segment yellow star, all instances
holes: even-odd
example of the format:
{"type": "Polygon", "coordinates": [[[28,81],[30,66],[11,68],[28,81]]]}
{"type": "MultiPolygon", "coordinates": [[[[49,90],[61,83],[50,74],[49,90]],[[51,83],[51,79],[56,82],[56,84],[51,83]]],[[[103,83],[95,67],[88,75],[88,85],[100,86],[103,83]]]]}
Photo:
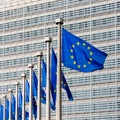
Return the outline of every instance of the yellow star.
{"type": "Polygon", "coordinates": [[[73,64],[76,64],[76,61],[74,61],[73,64]]]}
{"type": "Polygon", "coordinates": [[[92,63],[88,61],[88,64],[90,64],[92,63]]]}
{"type": "Polygon", "coordinates": [[[72,59],[75,57],[72,55],[71,58],[72,59]]]}
{"type": "Polygon", "coordinates": [[[86,68],[86,64],[84,64],[83,67],[86,68]]]}
{"type": "Polygon", "coordinates": [[[69,51],[73,53],[73,50],[72,49],[69,51]]]}
{"type": "Polygon", "coordinates": [[[56,92],[56,90],[53,91],[56,92]]]}
{"type": "Polygon", "coordinates": [[[63,84],[63,81],[61,81],[61,84],[63,84]]]}
{"type": "Polygon", "coordinates": [[[78,68],[80,68],[80,65],[78,65],[78,68]]]}
{"type": "Polygon", "coordinates": [[[89,45],[88,50],[90,50],[91,49],[89,45]]]}
{"type": "Polygon", "coordinates": [[[63,85],[66,86],[66,84],[63,85]]]}
{"type": "Polygon", "coordinates": [[[90,55],[93,55],[93,52],[90,52],[90,55]]]}
{"type": "Polygon", "coordinates": [[[83,43],[83,46],[86,46],[86,43],[83,43]]]}
{"type": "Polygon", "coordinates": [[[72,47],[74,48],[75,46],[73,43],[72,47]]]}
{"type": "Polygon", "coordinates": [[[80,45],[80,42],[77,42],[77,45],[80,45]]]}
{"type": "Polygon", "coordinates": [[[89,57],[90,61],[94,60],[91,58],[90,58],[89,57]]]}

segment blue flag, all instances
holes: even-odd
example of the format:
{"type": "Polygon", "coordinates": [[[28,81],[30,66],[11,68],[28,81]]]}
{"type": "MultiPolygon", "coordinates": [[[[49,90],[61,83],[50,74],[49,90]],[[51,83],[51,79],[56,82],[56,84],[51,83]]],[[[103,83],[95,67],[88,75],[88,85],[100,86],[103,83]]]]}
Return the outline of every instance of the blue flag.
{"type": "MultiPolygon", "coordinates": [[[[46,77],[47,73],[46,62],[45,64],[44,60],[42,60],[42,78],[43,76],[42,80],[42,84],[43,86],[41,87],[46,87],[46,77]]],[[[46,94],[44,90],[42,90],[42,95],[43,95],[42,99],[42,103],[46,104],[46,94]]],[[[54,104],[52,103],[50,103],[51,108],[54,110],[56,109],[54,104]]],[[[52,98],[54,97],[53,94],[54,96],[53,92],[53,88],[51,83],[51,90],[52,98]]]]}
{"type": "Polygon", "coordinates": [[[35,118],[36,120],[37,118],[37,103],[35,98],[33,96],[33,114],[35,118]]]}
{"type": "Polygon", "coordinates": [[[6,99],[6,109],[5,107],[6,113],[6,120],[9,120],[9,101],[10,100],[6,99]]]}
{"type": "Polygon", "coordinates": [[[27,120],[29,120],[29,112],[26,111],[25,113],[26,119],[27,120]]]}
{"type": "MultiPolygon", "coordinates": [[[[33,89],[32,93],[33,95],[33,106],[32,104],[33,108],[33,114],[36,120],[37,116],[37,105],[35,97],[37,97],[38,81],[37,77],[34,71],[33,72],[33,77],[32,81],[33,87],[32,85],[33,89]]],[[[29,83],[26,79],[26,102],[29,102],[30,86],[29,83]]]]}
{"type": "MultiPolygon", "coordinates": [[[[53,92],[52,93],[53,101],[55,106],[56,100],[56,92],[57,78],[57,74],[56,76],[57,70],[57,58],[53,49],[52,50],[52,54],[51,67],[51,75],[52,87],[51,88],[53,92]]],[[[71,92],[67,83],[64,75],[62,71],[62,81],[61,79],[62,88],[66,91],[68,98],[68,99],[72,101],[73,100],[73,96],[72,96],[71,92]]]]}
{"type": "Polygon", "coordinates": [[[29,98],[30,90],[30,86],[28,80],[26,80],[25,89],[25,94],[26,102],[29,102],[29,98]]]}
{"type": "Polygon", "coordinates": [[[12,120],[15,120],[15,115],[16,103],[14,94],[12,94],[12,103],[11,101],[12,107],[12,120]]]}
{"type": "MultiPolygon", "coordinates": [[[[41,93],[41,102],[46,105],[46,94],[44,90],[42,88],[41,93]]],[[[52,110],[55,110],[56,109],[54,105],[55,104],[50,103],[50,106],[52,110]]]]}
{"type": "MultiPolygon", "coordinates": [[[[43,88],[42,87],[44,86],[41,86],[41,103],[46,104],[46,94],[43,88]]],[[[37,82],[35,83],[38,83],[38,79],[35,73],[35,71],[33,75],[33,80],[37,82]]],[[[55,110],[55,108],[53,104],[51,102],[50,105],[53,110],[55,110]]],[[[37,90],[38,84],[35,84],[34,82],[35,90],[37,90]],[[35,85],[36,85],[36,86],[35,87],[35,85]]],[[[41,68],[43,69],[46,69],[45,62],[44,64],[43,62],[45,61],[42,61],[43,64],[41,65],[45,64],[44,65],[45,68],[41,68]]],[[[44,84],[46,87],[46,80],[44,78],[45,82],[44,80],[44,84]]],[[[42,73],[43,73],[43,72],[42,71],[42,73]]],[[[46,76],[46,73],[45,74],[46,76]]],[[[46,77],[45,76],[45,78],[46,78],[46,77]]],[[[43,79],[42,78],[42,80],[43,80],[43,79]]],[[[43,82],[42,81],[42,83],[43,83],[43,82]]],[[[36,108],[36,107],[35,106],[35,108],[36,108]]]]}
{"type": "MultiPolygon", "coordinates": [[[[22,103],[23,105],[22,101],[23,97],[22,98],[22,93],[21,89],[19,89],[18,98],[18,120],[22,120],[22,103]]],[[[25,120],[28,120],[29,116],[29,113],[25,111],[25,120]]],[[[26,79],[26,81],[27,81],[27,80],[26,79]]]]}
{"type": "Polygon", "coordinates": [[[42,87],[46,87],[46,71],[47,71],[45,62],[44,61],[43,59],[42,61],[42,87]]]}
{"type": "Polygon", "coordinates": [[[3,109],[4,109],[2,104],[0,104],[0,120],[3,120],[3,109]]]}
{"type": "Polygon", "coordinates": [[[37,98],[37,94],[38,84],[38,80],[36,75],[34,71],[33,72],[33,81],[32,79],[33,83],[33,96],[36,96],[37,98]]]}
{"type": "Polygon", "coordinates": [[[62,31],[62,61],[65,67],[71,68],[72,69],[77,70],[81,72],[91,72],[97,70],[103,69],[104,67],[104,63],[107,56],[107,54],[101,51],[88,43],[80,38],[72,34],[63,28],[62,31]]]}
{"type": "Polygon", "coordinates": [[[22,94],[21,89],[19,89],[18,96],[18,119],[21,120],[22,118],[22,94]]]}

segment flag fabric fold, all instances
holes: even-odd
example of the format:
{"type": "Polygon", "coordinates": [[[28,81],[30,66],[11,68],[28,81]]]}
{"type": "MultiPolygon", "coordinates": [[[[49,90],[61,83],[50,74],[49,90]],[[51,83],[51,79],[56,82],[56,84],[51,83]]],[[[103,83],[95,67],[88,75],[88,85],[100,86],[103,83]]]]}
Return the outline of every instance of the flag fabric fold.
{"type": "Polygon", "coordinates": [[[107,54],[101,51],[88,43],[82,39],[74,35],[63,28],[62,29],[62,61],[65,67],[71,68],[72,69],[77,70],[81,72],[90,72],[103,69],[104,67],[104,63],[107,56],[107,54]]]}
{"type": "Polygon", "coordinates": [[[2,104],[0,104],[0,120],[3,120],[3,113],[4,109],[3,111],[4,108],[2,104]]]}
{"type": "Polygon", "coordinates": [[[6,109],[5,107],[6,113],[6,120],[9,120],[9,101],[10,100],[6,99],[6,109]]]}
{"type": "Polygon", "coordinates": [[[46,87],[46,75],[47,77],[46,73],[47,75],[46,70],[47,72],[46,64],[43,59],[42,61],[42,87],[46,87]]]}
{"type": "MultiPolygon", "coordinates": [[[[18,120],[22,120],[22,107],[23,101],[22,103],[23,96],[22,98],[22,93],[21,89],[19,89],[18,96],[18,120]]],[[[29,114],[26,110],[25,112],[25,120],[28,120],[29,116],[29,114]]]]}
{"type": "Polygon", "coordinates": [[[34,70],[33,71],[33,81],[32,79],[33,85],[33,96],[36,97],[37,97],[38,84],[38,80],[34,70]]]}
{"type": "Polygon", "coordinates": [[[35,118],[36,120],[37,118],[37,103],[35,97],[33,97],[33,114],[35,118]]]}
{"type": "Polygon", "coordinates": [[[11,102],[12,106],[12,120],[15,120],[15,113],[16,103],[14,94],[12,94],[12,104],[11,102]]]}
{"type": "MultiPolygon", "coordinates": [[[[33,103],[32,102],[33,110],[33,114],[36,120],[37,116],[37,103],[35,97],[37,97],[37,90],[38,80],[36,75],[34,71],[33,72],[33,80],[32,78],[33,86],[33,93],[32,91],[33,97],[32,99],[33,103]]],[[[29,102],[30,88],[30,86],[28,80],[26,80],[26,102],[29,102]]],[[[26,111],[26,119],[29,115],[26,111]]]]}
{"type": "MultiPolygon", "coordinates": [[[[56,76],[57,70],[57,58],[55,53],[53,49],[52,48],[52,52],[51,67],[51,78],[52,86],[51,84],[52,88],[51,86],[52,92],[52,94],[54,105],[56,104],[56,93],[57,79],[57,74],[56,76]]],[[[64,75],[63,72],[61,72],[62,76],[61,85],[62,83],[62,88],[66,91],[68,98],[68,99],[72,101],[73,99],[73,97],[68,85],[64,75]]]]}
{"type": "Polygon", "coordinates": [[[18,120],[22,120],[22,94],[21,89],[19,89],[18,96],[18,120]]]}
{"type": "MultiPolygon", "coordinates": [[[[47,73],[46,62],[45,64],[44,60],[42,60],[42,84],[43,86],[41,87],[46,87],[46,77],[47,73]]],[[[46,94],[44,90],[42,90],[42,96],[43,94],[42,101],[45,105],[46,103],[46,94]]],[[[51,101],[50,106],[52,109],[53,110],[55,110],[56,109],[53,101],[53,103],[52,103],[51,101]]],[[[53,89],[52,84],[51,82],[51,89],[52,99],[53,97],[56,98],[52,95],[55,95],[53,93],[53,89]]]]}
{"type": "MultiPolygon", "coordinates": [[[[43,88],[42,88],[43,86],[41,86],[41,103],[46,104],[46,94],[43,88]]],[[[35,83],[38,83],[38,79],[34,71],[34,74],[33,74],[33,84],[35,84],[35,85],[32,85],[36,87],[35,90],[37,90],[38,84],[35,84],[35,83]],[[34,83],[34,82],[36,82],[34,83]]],[[[55,108],[51,102],[50,105],[52,109],[55,110],[55,108]]],[[[46,83],[44,83],[45,85],[46,83]]],[[[45,82],[46,82],[46,81],[45,82]]],[[[35,108],[36,108],[36,107],[35,108]]],[[[37,110],[37,109],[36,109],[37,110]]],[[[37,116],[36,116],[37,117],[37,116]]]]}
{"type": "Polygon", "coordinates": [[[30,86],[28,80],[26,80],[25,89],[25,96],[26,102],[29,102],[30,88],[30,86]]]}
{"type": "MultiPolygon", "coordinates": [[[[44,90],[42,88],[41,93],[41,102],[46,105],[46,94],[44,90]]],[[[51,101],[50,106],[52,110],[55,110],[56,109],[53,103],[51,101]]]]}

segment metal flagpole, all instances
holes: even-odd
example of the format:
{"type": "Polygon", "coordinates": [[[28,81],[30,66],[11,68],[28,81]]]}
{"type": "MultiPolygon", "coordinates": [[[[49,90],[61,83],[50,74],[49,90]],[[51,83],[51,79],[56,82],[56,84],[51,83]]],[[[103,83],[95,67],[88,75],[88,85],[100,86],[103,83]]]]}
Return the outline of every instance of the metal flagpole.
{"type": "Polygon", "coordinates": [[[3,120],[6,120],[6,101],[7,95],[3,95],[4,101],[4,109],[3,116],[3,120]]]}
{"type": "Polygon", "coordinates": [[[30,70],[30,97],[29,110],[29,120],[33,120],[33,111],[32,113],[33,108],[32,103],[33,101],[32,96],[33,98],[32,94],[33,88],[32,84],[32,80],[33,76],[32,78],[33,74],[33,69],[34,65],[32,64],[27,65],[29,66],[30,70]]]}
{"type": "Polygon", "coordinates": [[[11,89],[7,90],[9,91],[9,120],[12,120],[12,90],[11,89]]]}
{"type": "Polygon", "coordinates": [[[15,83],[16,87],[16,117],[15,115],[16,120],[18,120],[18,87],[20,83],[18,82],[15,83]]]}
{"type": "Polygon", "coordinates": [[[58,26],[58,52],[57,67],[57,97],[56,112],[56,120],[62,120],[62,104],[61,89],[61,27],[63,23],[63,19],[61,18],[57,19],[55,20],[57,21],[55,21],[58,26]]]}
{"type": "Polygon", "coordinates": [[[41,52],[37,53],[38,61],[38,101],[37,112],[38,110],[37,115],[37,120],[41,120],[41,63],[43,54],[44,53],[41,52]]]}
{"type": "Polygon", "coordinates": [[[25,86],[26,78],[26,74],[24,72],[23,74],[21,74],[22,79],[23,77],[23,98],[22,111],[22,120],[25,120],[25,98],[26,100],[25,95],[25,86]]]}
{"type": "Polygon", "coordinates": [[[50,120],[51,119],[50,114],[50,48],[51,38],[50,37],[46,37],[45,40],[45,41],[47,44],[47,79],[46,83],[47,81],[46,90],[46,120],[50,120]]]}

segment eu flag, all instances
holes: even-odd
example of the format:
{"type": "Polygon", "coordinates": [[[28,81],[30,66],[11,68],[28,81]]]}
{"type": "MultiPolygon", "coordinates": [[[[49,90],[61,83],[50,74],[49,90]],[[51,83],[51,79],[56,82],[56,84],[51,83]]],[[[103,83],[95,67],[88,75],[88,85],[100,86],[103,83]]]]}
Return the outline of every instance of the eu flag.
{"type": "Polygon", "coordinates": [[[33,98],[33,114],[35,118],[36,120],[37,118],[37,103],[34,97],[33,98]]]}
{"type": "MultiPolygon", "coordinates": [[[[42,88],[41,93],[41,103],[45,104],[46,106],[46,94],[44,90],[42,88]]],[[[51,103],[50,102],[50,106],[52,110],[55,110],[56,109],[54,105],[51,103]]]]}
{"type": "Polygon", "coordinates": [[[37,97],[38,83],[38,79],[34,71],[33,72],[33,113],[36,120],[37,116],[37,103],[35,97],[36,96],[37,97]]]}
{"type": "Polygon", "coordinates": [[[26,119],[27,120],[29,120],[29,112],[26,111],[25,113],[26,119]]]}
{"type": "MultiPolygon", "coordinates": [[[[52,54],[51,67],[51,75],[52,87],[51,87],[53,92],[52,93],[54,105],[55,105],[56,101],[56,92],[57,78],[56,71],[57,73],[57,58],[53,49],[52,50],[52,54]]],[[[64,75],[62,71],[62,80],[61,81],[62,87],[66,92],[69,100],[73,100],[73,96],[72,96],[71,92],[67,83],[64,75]]]]}
{"type": "MultiPolygon", "coordinates": [[[[45,64],[44,60],[42,60],[42,87],[46,87],[46,77],[47,73],[45,72],[47,72],[46,63],[45,64]]],[[[41,102],[44,104],[46,104],[46,94],[43,88],[41,91],[41,98],[42,96],[41,102]]],[[[55,106],[51,103],[50,102],[50,107],[54,110],[55,110],[55,106]]],[[[52,83],[51,85],[51,93],[52,91],[52,83]]]]}
{"type": "Polygon", "coordinates": [[[12,120],[15,120],[15,113],[16,103],[14,94],[12,94],[12,103],[11,101],[12,107],[12,120]]]}
{"type": "Polygon", "coordinates": [[[19,89],[18,98],[18,119],[21,120],[22,118],[22,94],[21,89],[19,89]]]}
{"type": "Polygon", "coordinates": [[[4,109],[2,104],[0,104],[0,120],[3,120],[3,109],[4,109]]]}
{"type": "Polygon", "coordinates": [[[29,102],[29,98],[30,90],[30,86],[28,80],[26,80],[25,89],[25,94],[26,102],[29,102]]]}
{"type": "MultiPolygon", "coordinates": [[[[33,108],[33,113],[34,113],[35,119],[37,117],[37,106],[36,105],[34,96],[37,96],[37,89],[38,89],[38,79],[34,71],[33,71],[33,100],[34,102],[33,102],[33,106],[35,107],[33,108]]],[[[46,94],[43,88],[41,88],[41,103],[46,104],[46,94]]],[[[52,105],[52,103],[51,103],[51,107],[52,109],[55,110],[54,106],[52,105]]],[[[46,84],[45,82],[44,84],[46,84]]],[[[43,86],[40,86],[43,87],[43,86]]],[[[46,82],[46,81],[45,81],[46,82]]]]}
{"type": "Polygon", "coordinates": [[[46,70],[47,72],[46,66],[46,62],[45,64],[44,60],[42,60],[42,87],[46,87],[46,70]]]}
{"type": "Polygon", "coordinates": [[[9,120],[9,101],[10,100],[6,99],[6,109],[5,107],[6,113],[6,120],[9,120]]]}
{"type": "Polygon", "coordinates": [[[88,43],[80,38],[72,34],[63,28],[62,31],[62,61],[65,67],[71,68],[72,69],[77,70],[81,72],[91,72],[97,70],[103,69],[104,67],[104,63],[107,56],[107,54],[101,51],[88,43]]]}
{"type": "Polygon", "coordinates": [[[34,71],[33,72],[33,81],[32,79],[33,83],[33,96],[36,96],[37,98],[37,94],[38,84],[38,80],[36,75],[34,71]]]}
{"type": "MultiPolygon", "coordinates": [[[[18,120],[22,120],[22,102],[23,96],[22,98],[22,93],[21,89],[19,89],[18,98],[18,120]]],[[[29,113],[25,111],[25,120],[28,120],[29,116],[29,113]]],[[[27,80],[26,79],[26,81],[27,81],[27,80]]]]}
{"type": "MultiPolygon", "coordinates": [[[[33,105],[33,114],[34,114],[35,120],[37,118],[37,104],[35,99],[34,96],[35,95],[34,92],[33,92],[33,104],[32,104],[33,105]]],[[[30,86],[28,80],[26,80],[26,94],[25,94],[26,95],[26,102],[29,102],[29,96],[30,95],[29,92],[30,92],[30,86]]],[[[33,73],[33,83],[34,85],[33,86],[35,87],[36,86],[37,87],[35,84],[36,76],[35,72],[33,73]],[[35,79],[34,78],[35,78],[35,79]]],[[[28,112],[26,112],[26,119],[29,117],[29,113],[28,112]]],[[[37,88],[35,88],[35,90],[37,90],[37,88]]],[[[34,91],[34,88],[33,91],[34,91]]],[[[38,81],[38,80],[37,80],[38,81]]],[[[36,93],[36,92],[35,92],[36,93]]],[[[37,95],[37,94],[36,94],[37,95]]]]}

